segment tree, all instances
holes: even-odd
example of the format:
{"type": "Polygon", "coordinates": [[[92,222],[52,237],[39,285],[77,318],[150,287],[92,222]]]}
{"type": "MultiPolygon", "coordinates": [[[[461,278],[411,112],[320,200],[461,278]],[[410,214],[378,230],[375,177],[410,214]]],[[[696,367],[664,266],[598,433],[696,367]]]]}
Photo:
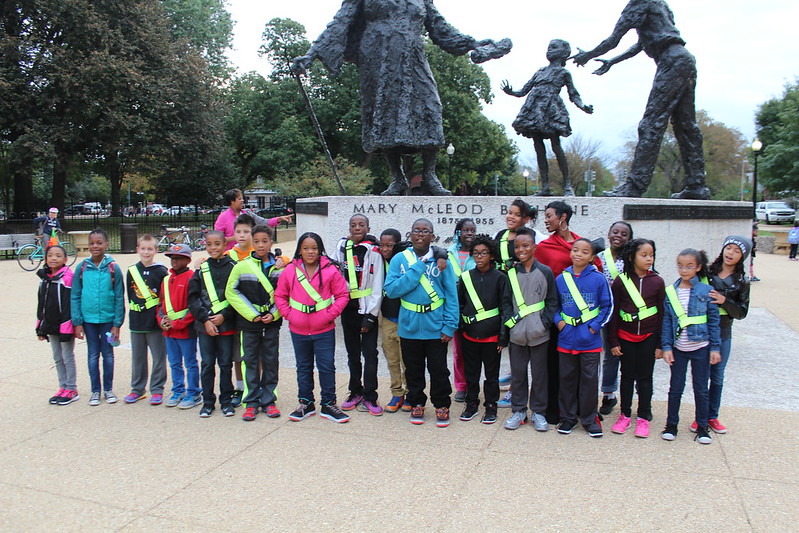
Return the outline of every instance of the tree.
{"type": "Polygon", "coordinates": [[[231,70],[226,54],[231,45],[233,32],[233,22],[230,14],[225,7],[227,2],[223,0],[161,0],[164,9],[171,22],[170,26],[173,41],[179,42],[184,41],[207,62],[209,71],[216,80],[226,80],[230,75],[231,70]]]}
{"type": "Polygon", "coordinates": [[[757,134],[764,147],[758,162],[758,177],[766,188],[780,196],[799,192],[799,83],[786,85],[782,97],[769,100],[760,106],[756,115],[757,134]]]}

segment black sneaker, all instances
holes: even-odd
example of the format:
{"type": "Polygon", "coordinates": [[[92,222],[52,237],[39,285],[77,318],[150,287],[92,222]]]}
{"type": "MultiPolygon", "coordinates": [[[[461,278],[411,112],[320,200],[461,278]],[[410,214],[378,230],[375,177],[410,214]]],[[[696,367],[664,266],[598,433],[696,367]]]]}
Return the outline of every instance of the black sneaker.
{"type": "Polygon", "coordinates": [[[478,405],[470,403],[466,405],[464,410],[460,416],[459,419],[463,421],[468,421],[474,418],[478,411],[478,405]]]}
{"type": "Polygon", "coordinates": [[[577,423],[565,420],[562,420],[557,427],[558,433],[565,434],[570,434],[574,428],[577,423]]]}
{"type": "Polygon", "coordinates": [[[485,406],[485,411],[481,421],[484,424],[494,424],[497,420],[497,408],[495,404],[485,406]]]}
{"type": "Polygon", "coordinates": [[[672,424],[667,424],[661,434],[661,438],[664,440],[671,441],[675,440],[676,436],[677,436],[678,430],[677,426],[672,424]]]}
{"type": "Polygon", "coordinates": [[[593,423],[589,424],[585,429],[592,438],[601,438],[603,435],[603,430],[600,422],[598,417],[596,417],[593,423]]]}
{"type": "Polygon", "coordinates": [[[243,390],[236,389],[233,393],[231,400],[231,404],[234,408],[240,406],[242,402],[243,394],[243,390]]]}
{"type": "Polygon", "coordinates": [[[327,419],[331,420],[337,423],[345,423],[349,421],[350,417],[340,409],[337,405],[333,404],[332,404],[322,406],[320,416],[327,419]]]}
{"type": "Polygon", "coordinates": [[[304,402],[300,402],[295,410],[289,415],[289,419],[296,422],[301,421],[307,418],[316,414],[316,410],[313,402],[306,403],[304,402]]]}
{"type": "Polygon", "coordinates": [[[699,442],[701,444],[709,444],[712,442],[712,438],[708,430],[707,426],[698,426],[696,434],[694,440],[699,442]]]}
{"type": "Polygon", "coordinates": [[[226,404],[221,406],[221,410],[222,414],[226,417],[231,417],[235,415],[235,408],[230,404],[226,404]]]}
{"type": "Polygon", "coordinates": [[[618,401],[616,397],[610,398],[604,395],[599,411],[601,415],[608,415],[612,412],[613,408],[617,405],[618,401]]]}
{"type": "Polygon", "coordinates": [[[204,405],[201,409],[198,415],[202,418],[209,418],[213,412],[214,411],[214,407],[209,405],[204,405]]]}

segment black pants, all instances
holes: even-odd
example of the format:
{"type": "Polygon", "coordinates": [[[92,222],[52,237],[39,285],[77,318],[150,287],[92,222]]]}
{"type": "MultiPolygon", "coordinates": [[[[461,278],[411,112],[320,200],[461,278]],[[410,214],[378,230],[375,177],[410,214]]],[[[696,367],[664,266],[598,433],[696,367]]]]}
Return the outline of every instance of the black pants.
{"type": "Polygon", "coordinates": [[[560,420],[559,401],[560,375],[559,370],[560,356],[557,347],[559,331],[556,325],[553,325],[550,330],[550,338],[547,350],[547,369],[548,401],[546,411],[546,417],[549,423],[555,424],[560,420]]]}
{"type": "Polygon", "coordinates": [[[575,355],[559,351],[560,359],[560,365],[559,369],[560,377],[559,405],[561,413],[561,419],[574,423],[578,421],[587,427],[594,422],[598,415],[597,410],[598,398],[597,394],[599,379],[598,373],[600,356],[600,352],[583,352],[575,355]]]}
{"type": "Polygon", "coordinates": [[[406,380],[408,391],[406,398],[411,406],[426,405],[427,397],[424,391],[426,386],[425,377],[425,364],[430,376],[430,398],[434,407],[450,407],[452,388],[449,379],[450,374],[447,364],[447,344],[442,343],[440,339],[422,340],[401,338],[401,346],[403,361],[406,368],[406,380]]]}
{"type": "Polygon", "coordinates": [[[651,403],[653,392],[653,373],[655,361],[655,351],[657,347],[657,334],[653,334],[640,342],[632,342],[620,339],[620,345],[623,355],[621,356],[620,409],[625,416],[631,417],[632,400],[634,386],[636,386],[638,394],[638,406],[637,417],[652,421],[652,415],[651,403]]]}
{"type": "Polygon", "coordinates": [[[499,399],[499,373],[501,353],[497,349],[497,342],[477,343],[463,337],[461,344],[465,375],[467,386],[466,403],[477,404],[479,400],[481,370],[485,369],[485,378],[483,386],[484,400],[484,405],[496,405],[499,399]]]}
{"type": "Polygon", "coordinates": [[[797,254],[797,249],[799,246],[799,244],[790,244],[790,249],[789,258],[792,258],[790,259],[796,258],[797,254]]]}
{"type": "Polygon", "coordinates": [[[511,394],[512,412],[526,411],[528,406],[533,413],[543,414],[547,411],[548,401],[548,370],[547,366],[548,350],[548,342],[535,346],[522,346],[511,343],[509,347],[509,353],[511,369],[511,394]],[[528,382],[528,367],[530,372],[530,379],[528,382]]]}
{"type": "Polygon", "coordinates": [[[363,395],[366,401],[377,402],[377,380],[378,352],[377,348],[378,330],[377,323],[366,333],[360,333],[363,321],[363,315],[359,314],[357,308],[346,307],[342,314],[341,318],[344,340],[348,358],[348,365],[350,372],[349,389],[352,394],[363,395]],[[363,354],[363,365],[360,359],[363,354]],[[360,380],[363,375],[363,382],[360,380]]]}
{"type": "Polygon", "coordinates": [[[201,383],[204,406],[214,406],[217,398],[214,392],[215,384],[215,366],[219,365],[219,389],[220,393],[219,400],[221,405],[230,404],[233,391],[232,376],[232,360],[235,335],[226,335],[210,336],[199,332],[198,336],[201,355],[201,383]]]}
{"type": "Polygon", "coordinates": [[[278,350],[279,342],[279,326],[268,326],[261,331],[242,331],[240,335],[241,341],[242,359],[245,387],[243,402],[249,407],[265,406],[275,402],[277,398],[276,389],[278,382],[279,356],[278,350]]]}

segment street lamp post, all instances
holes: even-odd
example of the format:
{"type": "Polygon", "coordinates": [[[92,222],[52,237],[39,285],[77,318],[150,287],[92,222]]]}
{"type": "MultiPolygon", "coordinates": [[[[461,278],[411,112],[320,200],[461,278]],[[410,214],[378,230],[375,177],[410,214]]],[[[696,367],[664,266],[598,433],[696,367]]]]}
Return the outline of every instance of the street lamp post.
{"type": "Polygon", "coordinates": [[[530,173],[529,171],[526,167],[523,172],[523,174],[525,185],[525,196],[529,195],[528,194],[528,180],[530,173]]]}
{"type": "Polygon", "coordinates": [[[756,211],[757,199],[757,190],[758,186],[757,182],[757,178],[758,158],[763,146],[761,141],[757,137],[752,144],[751,147],[754,154],[753,186],[752,196],[753,210],[753,221],[757,221],[756,211]]]}
{"type": "Polygon", "coordinates": [[[448,181],[449,179],[448,188],[451,192],[452,189],[452,174],[451,170],[452,168],[451,163],[452,157],[455,152],[455,146],[450,142],[446,149],[446,152],[448,156],[448,181]]]}

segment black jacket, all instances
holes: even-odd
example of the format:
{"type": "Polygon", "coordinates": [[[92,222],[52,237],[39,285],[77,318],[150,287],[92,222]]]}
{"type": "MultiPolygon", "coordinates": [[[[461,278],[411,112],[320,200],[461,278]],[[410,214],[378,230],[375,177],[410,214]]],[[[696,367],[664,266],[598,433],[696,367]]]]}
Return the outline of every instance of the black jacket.
{"type": "MultiPolygon", "coordinates": [[[[163,279],[167,276],[168,271],[167,267],[160,263],[155,263],[146,268],[140,261],[131,267],[138,269],[145,283],[154,297],[158,299],[163,279]]],[[[140,311],[129,310],[129,324],[131,332],[144,332],[161,331],[156,314],[157,310],[157,306],[149,309],[144,309],[140,311]]],[[[144,308],[145,300],[139,292],[129,271],[126,274],[126,283],[125,285],[129,303],[133,302],[144,308]]]]}
{"type": "Polygon", "coordinates": [[[460,313],[460,330],[470,337],[478,339],[487,338],[498,334],[498,345],[507,347],[509,336],[509,328],[503,323],[514,314],[511,288],[507,276],[493,267],[484,274],[476,268],[464,272],[458,285],[458,297],[460,313]],[[473,318],[477,311],[464,283],[462,278],[469,275],[484,310],[499,309],[499,315],[475,322],[464,320],[464,316],[473,318]]]}
{"type": "MultiPolygon", "coordinates": [[[[189,283],[188,294],[188,307],[195,320],[195,326],[198,332],[205,333],[205,324],[213,313],[211,311],[211,300],[203,276],[202,268],[198,268],[194,273],[189,283]]],[[[226,255],[219,259],[209,258],[205,263],[208,267],[219,302],[226,301],[225,291],[228,279],[236,263],[230,257],[226,255]]],[[[236,320],[237,314],[233,306],[229,305],[218,313],[224,317],[224,321],[218,328],[219,333],[234,330],[236,326],[236,320]]]]}
{"type": "Polygon", "coordinates": [[[747,316],[750,297],[750,283],[745,275],[740,275],[734,274],[723,279],[716,275],[712,275],[709,279],[709,284],[718,292],[722,294],[726,297],[726,301],[719,306],[719,311],[723,310],[727,312],[727,315],[721,314],[720,321],[721,339],[728,339],[731,335],[732,323],[734,319],[742,319],[747,316]]]}

